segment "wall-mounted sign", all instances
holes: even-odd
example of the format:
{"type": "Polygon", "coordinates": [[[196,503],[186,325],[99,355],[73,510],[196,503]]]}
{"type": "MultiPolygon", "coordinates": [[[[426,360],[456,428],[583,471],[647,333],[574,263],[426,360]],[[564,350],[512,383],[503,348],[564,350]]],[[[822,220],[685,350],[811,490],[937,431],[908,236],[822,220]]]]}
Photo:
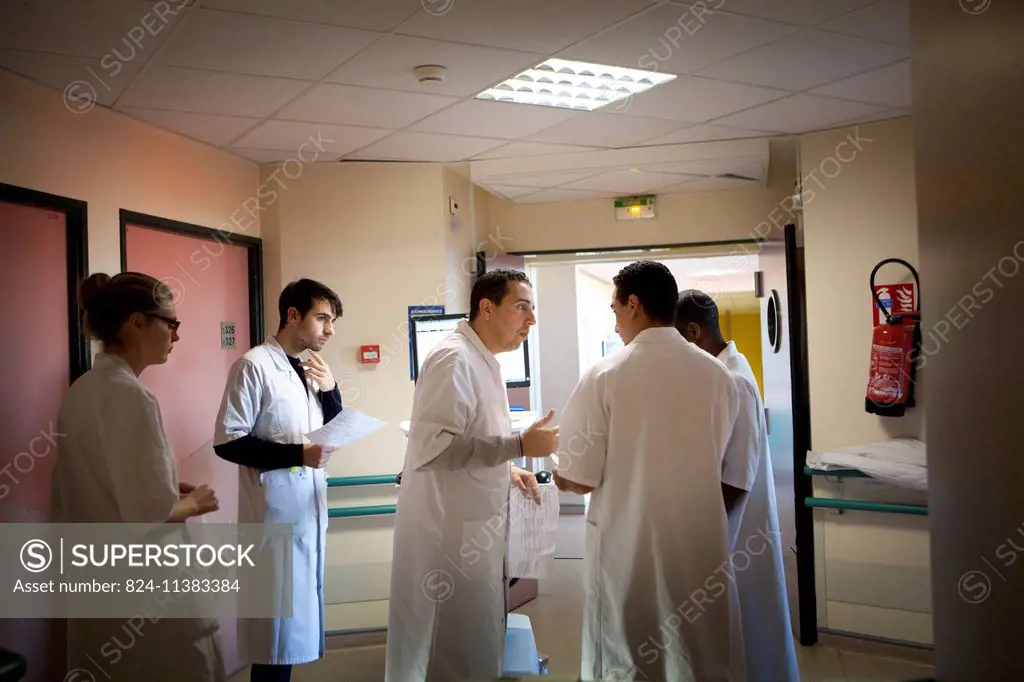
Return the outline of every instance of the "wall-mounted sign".
{"type": "Polygon", "coordinates": [[[221,349],[234,349],[236,346],[236,326],[235,322],[221,321],[221,349]]]}
{"type": "MultiPolygon", "coordinates": [[[[917,312],[917,305],[915,288],[913,283],[898,283],[885,285],[874,285],[874,291],[890,316],[894,315],[917,312]]],[[[873,297],[872,302],[874,317],[872,326],[880,326],[885,320],[885,314],[873,297]]],[[[908,318],[903,320],[904,326],[912,326],[916,323],[914,319],[908,318]]]]}
{"type": "Polygon", "coordinates": [[[413,319],[419,317],[441,315],[445,315],[445,306],[441,305],[432,306],[424,305],[418,306],[408,306],[408,323],[409,345],[408,349],[410,366],[410,380],[415,380],[415,361],[413,357],[414,334],[413,319]]]}
{"type": "Polygon", "coordinates": [[[642,196],[626,197],[615,199],[614,203],[616,215],[616,220],[655,219],[655,197],[651,195],[642,196]]]}

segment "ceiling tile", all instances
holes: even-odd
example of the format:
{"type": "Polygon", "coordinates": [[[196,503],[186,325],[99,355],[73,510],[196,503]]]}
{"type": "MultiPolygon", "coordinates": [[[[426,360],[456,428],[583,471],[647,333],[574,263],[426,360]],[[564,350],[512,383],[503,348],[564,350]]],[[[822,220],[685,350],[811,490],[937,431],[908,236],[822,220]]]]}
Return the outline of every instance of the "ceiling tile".
{"type": "Polygon", "coordinates": [[[370,44],[379,34],[360,30],[205,9],[201,9],[181,30],[158,58],[158,62],[165,65],[317,81],[328,75],[342,63],[370,44]]]}
{"type": "Polygon", "coordinates": [[[292,99],[309,86],[306,82],[257,76],[217,73],[155,65],[145,71],[132,85],[119,103],[120,106],[260,117],[266,117],[292,99]]]}
{"type": "Polygon", "coordinates": [[[645,0],[516,0],[423,0],[424,9],[398,27],[397,33],[464,43],[533,52],[549,55],[635,13],[649,8],[650,4],[645,0]]]}
{"type": "Polygon", "coordinates": [[[287,150],[295,157],[302,147],[302,161],[307,162],[307,157],[315,157],[321,160],[326,160],[350,153],[364,146],[381,139],[392,131],[381,129],[329,125],[323,124],[280,121],[267,121],[235,142],[233,146],[250,149],[287,150]]]}
{"type": "Polygon", "coordinates": [[[545,189],[541,186],[531,187],[522,187],[499,185],[492,185],[486,185],[487,189],[499,194],[509,199],[514,199],[521,196],[535,192],[539,189],[545,189]]]}
{"type": "Polygon", "coordinates": [[[457,102],[456,98],[437,95],[374,89],[355,86],[328,84],[320,84],[311,89],[276,115],[279,119],[317,122],[396,129],[401,128],[457,102]]]}
{"type": "Polygon", "coordinates": [[[681,144],[695,142],[764,137],[772,136],[776,134],[771,132],[733,128],[715,125],[696,125],[669,134],[644,141],[642,145],[662,145],[681,144]]]}
{"type": "Polygon", "coordinates": [[[421,0],[319,0],[217,0],[204,0],[203,5],[207,7],[278,18],[298,20],[315,23],[385,32],[389,31],[421,8],[421,0]]]}
{"type": "Polygon", "coordinates": [[[826,23],[818,28],[826,30],[878,41],[910,47],[910,26],[908,0],[884,0],[826,23]]]}
{"type": "Polygon", "coordinates": [[[585,191],[560,188],[546,189],[537,192],[518,197],[514,201],[519,204],[525,204],[572,201],[601,199],[614,197],[616,192],[590,191],[585,191]]]}
{"type": "Polygon", "coordinates": [[[666,173],[635,172],[631,170],[621,170],[600,174],[593,177],[566,184],[564,188],[569,189],[612,192],[622,194],[650,192],[662,187],[680,182],[680,176],[666,173]]]}
{"type": "Polygon", "coordinates": [[[638,168],[642,171],[650,171],[666,173],[674,173],[698,176],[715,176],[730,173],[741,174],[758,179],[762,178],[764,174],[764,166],[767,160],[759,157],[739,157],[737,158],[707,159],[647,164],[638,164],[638,168]]]}
{"type": "Polygon", "coordinates": [[[110,63],[144,63],[167,37],[188,8],[181,0],[170,2],[141,2],[137,0],[73,1],[67,0],[0,1],[0,47],[77,56],[104,58],[110,63]]]}
{"type": "Polygon", "coordinates": [[[616,109],[616,113],[622,112],[634,115],[699,123],[787,96],[789,91],[764,88],[690,76],[681,76],[674,80],[624,100],[616,109]]]}
{"type": "Polygon", "coordinates": [[[912,115],[911,111],[907,109],[887,109],[869,114],[860,116],[850,119],[846,119],[838,123],[838,125],[853,125],[861,123],[866,123],[904,117],[912,115]]]}
{"type": "Polygon", "coordinates": [[[878,0],[785,0],[781,2],[777,0],[719,0],[718,7],[723,10],[731,12],[805,26],[813,26],[877,1],[878,0]]]}
{"type": "Polygon", "coordinates": [[[602,148],[570,145],[563,145],[529,142],[512,142],[475,156],[473,160],[479,160],[503,158],[517,158],[527,156],[535,156],[572,153],[598,150],[602,148]]]}
{"type": "Polygon", "coordinates": [[[880,111],[885,107],[843,100],[803,94],[798,94],[786,99],[777,101],[717,120],[716,124],[739,127],[758,126],[776,132],[796,134],[825,128],[855,117],[880,111]]]}
{"type": "Polygon", "coordinates": [[[911,108],[911,76],[909,59],[840,81],[810,91],[816,94],[896,107],[911,108]]]}
{"type": "Polygon", "coordinates": [[[496,175],[487,178],[487,182],[516,187],[553,187],[570,183],[600,174],[602,169],[586,169],[588,170],[527,173],[508,175],[496,175]]]}
{"type": "Polygon", "coordinates": [[[379,40],[347,62],[326,79],[330,82],[463,97],[473,95],[537,63],[540,59],[537,54],[469,45],[400,35],[389,35],[379,40]],[[415,77],[412,70],[419,65],[438,65],[446,67],[447,71],[444,83],[420,84],[415,77]]]}
{"type": "Polygon", "coordinates": [[[138,61],[123,64],[120,69],[103,69],[101,59],[50,54],[18,50],[0,49],[0,67],[8,69],[44,85],[50,86],[63,94],[65,106],[75,113],[83,113],[97,104],[111,107],[143,65],[138,61]]]}
{"type": "Polygon", "coordinates": [[[732,81],[793,90],[803,90],[815,87],[909,57],[909,51],[904,48],[816,30],[811,30],[787,38],[771,45],[765,46],[702,70],[699,75],[732,81]]]}
{"type": "Polygon", "coordinates": [[[457,134],[513,140],[518,139],[578,116],[580,112],[525,104],[469,100],[458,104],[418,122],[409,129],[418,131],[457,134]]]}
{"type": "Polygon", "coordinates": [[[582,115],[542,131],[529,137],[529,141],[562,143],[611,148],[628,147],[650,138],[665,135],[683,126],[679,122],[657,119],[644,118],[626,115],[594,112],[587,112],[582,115]]]}
{"type": "Polygon", "coordinates": [[[727,178],[699,178],[692,181],[673,186],[662,188],[658,192],[662,194],[682,192],[757,189],[763,189],[762,182],[727,178]]]}
{"type": "Polygon", "coordinates": [[[118,110],[131,117],[162,128],[217,146],[224,146],[240,135],[260,122],[260,119],[242,117],[132,108],[122,108],[118,110]]]}
{"type": "Polygon", "coordinates": [[[689,73],[798,31],[798,27],[722,12],[710,13],[698,16],[688,7],[662,5],[599,36],[591,38],[564,50],[558,56],[568,58],[676,74],[689,73]]]}
{"type": "Polygon", "coordinates": [[[477,154],[502,144],[503,140],[414,132],[398,132],[361,150],[347,158],[356,159],[397,160],[441,162],[453,162],[466,160],[477,154]]]}
{"type": "Polygon", "coordinates": [[[256,150],[236,148],[232,147],[224,150],[230,153],[260,163],[265,163],[282,162],[294,157],[294,152],[279,150],[256,150]]]}

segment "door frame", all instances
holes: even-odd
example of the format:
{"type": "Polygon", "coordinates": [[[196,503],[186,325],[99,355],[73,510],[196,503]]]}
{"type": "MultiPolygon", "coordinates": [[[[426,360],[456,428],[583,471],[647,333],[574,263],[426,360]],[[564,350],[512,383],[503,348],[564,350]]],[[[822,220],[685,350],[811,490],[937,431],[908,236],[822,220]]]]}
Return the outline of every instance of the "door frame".
{"type": "Polygon", "coordinates": [[[794,522],[796,535],[798,598],[800,621],[799,642],[808,647],[818,641],[814,516],[813,510],[804,503],[805,499],[813,496],[812,478],[805,473],[806,455],[811,448],[811,433],[806,305],[805,252],[803,246],[798,243],[799,235],[795,224],[788,224],[783,227],[788,298],[786,327],[789,332],[789,339],[792,406],[794,486],[794,522]]]}
{"type": "Polygon", "coordinates": [[[83,322],[84,316],[78,304],[78,286],[88,275],[87,202],[62,196],[12,185],[0,183],[0,201],[65,213],[66,261],[68,305],[68,345],[70,378],[69,385],[91,368],[91,353],[83,322]]]}
{"type": "Polygon", "coordinates": [[[259,345],[264,342],[264,295],[263,258],[262,239],[137,212],[124,209],[119,210],[120,250],[121,272],[127,271],[127,226],[130,224],[145,228],[198,238],[223,244],[239,245],[246,248],[248,257],[248,267],[250,348],[259,345]]]}

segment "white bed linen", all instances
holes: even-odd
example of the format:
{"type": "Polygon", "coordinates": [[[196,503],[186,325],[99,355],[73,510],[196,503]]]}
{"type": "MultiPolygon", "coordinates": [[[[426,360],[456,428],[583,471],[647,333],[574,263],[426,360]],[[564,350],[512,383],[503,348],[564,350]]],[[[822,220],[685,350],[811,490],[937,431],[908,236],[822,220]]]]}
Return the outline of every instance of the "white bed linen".
{"type": "Polygon", "coordinates": [[[851,469],[860,471],[873,478],[899,487],[922,491],[927,491],[927,471],[925,442],[912,438],[899,438],[888,441],[852,446],[832,451],[820,452],[807,451],[807,465],[813,469],[826,471],[840,469],[851,469]]]}

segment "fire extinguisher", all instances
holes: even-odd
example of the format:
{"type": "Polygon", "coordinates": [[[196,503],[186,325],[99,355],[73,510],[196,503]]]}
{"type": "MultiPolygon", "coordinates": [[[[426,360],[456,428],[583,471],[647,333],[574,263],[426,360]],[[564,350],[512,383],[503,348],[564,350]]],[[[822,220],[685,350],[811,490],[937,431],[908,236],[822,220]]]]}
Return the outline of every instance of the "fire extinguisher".
{"type": "Polygon", "coordinates": [[[873,298],[885,317],[884,321],[873,329],[869,378],[865,401],[866,412],[882,416],[897,417],[903,416],[907,409],[915,406],[915,391],[916,357],[920,350],[920,283],[917,271],[906,261],[894,257],[880,262],[875,266],[870,275],[870,286],[873,298]],[[894,315],[883,306],[874,284],[876,274],[881,267],[890,263],[896,263],[906,266],[915,278],[918,310],[894,315]]]}

